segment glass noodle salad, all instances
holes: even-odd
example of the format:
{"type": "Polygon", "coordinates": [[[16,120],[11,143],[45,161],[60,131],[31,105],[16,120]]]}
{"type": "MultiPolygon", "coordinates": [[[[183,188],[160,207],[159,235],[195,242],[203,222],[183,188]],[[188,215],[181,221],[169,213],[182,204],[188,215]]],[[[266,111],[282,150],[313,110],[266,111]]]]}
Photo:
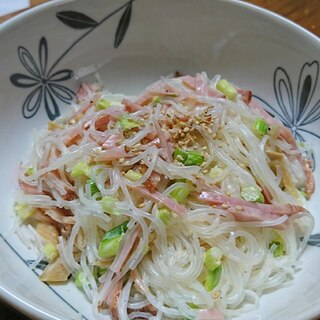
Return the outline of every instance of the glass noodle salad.
{"type": "Polygon", "coordinates": [[[218,319],[231,318],[259,307],[259,296],[266,292],[289,285],[300,265],[298,260],[304,249],[313,227],[313,218],[304,207],[304,202],[315,191],[308,146],[299,146],[288,129],[254,102],[250,91],[240,89],[219,76],[209,80],[204,72],[193,76],[166,77],[151,85],[139,97],[128,97],[104,91],[96,84],[83,83],[78,91],[72,114],[48,123],[48,129],[37,134],[29,160],[21,165],[19,176],[20,190],[16,195],[16,211],[20,218],[19,236],[37,251],[39,257],[32,267],[40,263],[47,265],[40,277],[42,281],[53,283],[72,281],[84,292],[92,304],[96,319],[218,319]]]}

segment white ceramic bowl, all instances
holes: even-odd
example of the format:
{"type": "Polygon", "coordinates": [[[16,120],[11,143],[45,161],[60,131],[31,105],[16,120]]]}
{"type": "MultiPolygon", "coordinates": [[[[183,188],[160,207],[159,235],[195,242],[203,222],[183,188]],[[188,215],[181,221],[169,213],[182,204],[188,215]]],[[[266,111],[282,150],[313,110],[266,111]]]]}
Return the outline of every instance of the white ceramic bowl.
{"type": "MultiPolygon", "coordinates": [[[[79,319],[81,314],[87,319],[93,319],[89,304],[82,293],[71,284],[60,286],[48,286],[37,279],[38,270],[32,271],[27,266],[36,256],[24,246],[13,232],[15,224],[12,195],[17,188],[16,172],[20,160],[26,159],[34,130],[45,127],[48,120],[53,119],[66,109],[65,104],[73,98],[73,94],[83,77],[89,81],[97,68],[109,89],[114,92],[135,93],[162,75],[178,70],[186,74],[204,70],[211,76],[218,73],[242,87],[253,89],[254,93],[263,103],[269,112],[278,116],[295,134],[298,139],[305,140],[314,147],[315,170],[316,180],[320,182],[320,95],[319,72],[320,40],[296,25],[276,15],[251,5],[239,1],[205,0],[138,0],[132,1],[106,0],[52,1],[16,17],[0,26],[0,53],[1,69],[0,78],[1,114],[0,118],[1,172],[0,193],[1,199],[0,248],[0,297],[33,318],[46,319],[79,319]]],[[[311,319],[320,314],[320,245],[319,188],[308,206],[315,218],[314,235],[302,258],[302,269],[297,273],[292,286],[263,296],[259,310],[245,315],[240,319],[311,319]]]]}

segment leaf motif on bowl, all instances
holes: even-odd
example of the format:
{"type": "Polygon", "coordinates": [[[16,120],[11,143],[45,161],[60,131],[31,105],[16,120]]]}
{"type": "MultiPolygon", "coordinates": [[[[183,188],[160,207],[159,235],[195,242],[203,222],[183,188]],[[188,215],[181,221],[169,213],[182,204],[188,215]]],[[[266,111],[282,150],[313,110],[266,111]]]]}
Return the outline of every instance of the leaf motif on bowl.
{"type": "Polygon", "coordinates": [[[56,14],[56,17],[62,22],[66,25],[72,28],[77,29],[84,29],[93,28],[97,26],[98,26],[98,22],[86,15],[75,11],[61,11],[56,14]]]}
{"type": "Polygon", "coordinates": [[[54,72],[52,68],[48,71],[48,46],[46,38],[42,37],[39,43],[39,49],[38,64],[29,51],[24,46],[19,46],[18,51],[19,59],[26,71],[26,74],[16,73],[9,78],[14,86],[22,88],[34,88],[25,99],[22,108],[22,112],[25,119],[32,118],[38,111],[43,103],[48,116],[50,120],[53,120],[61,114],[58,106],[57,99],[65,103],[70,103],[74,96],[74,92],[60,83],[70,79],[73,77],[73,71],[69,69],[65,69],[54,72]]]}
{"type": "Polygon", "coordinates": [[[272,115],[280,119],[292,132],[297,140],[305,141],[304,134],[306,133],[314,136],[320,139],[320,136],[306,127],[320,119],[320,104],[319,89],[317,89],[319,74],[319,62],[316,60],[310,63],[304,63],[300,71],[297,87],[293,88],[292,82],[288,73],[283,67],[277,67],[274,73],[273,82],[273,86],[278,108],[276,108],[259,96],[254,96],[263,103],[265,109],[272,115]]]}
{"type": "Polygon", "coordinates": [[[118,48],[123,41],[131,20],[132,10],[132,4],[134,0],[130,0],[106,16],[99,22],[85,14],[74,11],[61,11],[56,13],[56,17],[64,24],[70,28],[84,30],[89,29],[74,41],[70,45],[57,59],[48,71],[48,43],[45,37],[40,38],[38,53],[39,51],[38,64],[28,49],[22,46],[18,46],[18,56],[21,63],[26,70],[26,74],[14,73],[10,78],[11,83],[15,86],[21,88],[34,88],[25,99],[22,108],[22,113],[24,118],[29,119],[35,116],[43,103],[47,114],[50,120],[54,120],[60,115],[60,111],[58,103],[59,100],[65,103],[70,104],[76,94],[73,91],[60,83],[72,78],[74,73],[69,68],[54,72],[57,66],[64,57],[81,41],[90,33],[114,15],[123,10],[123,12],[117,26],[114,42],[114,47],[118,48]]]}

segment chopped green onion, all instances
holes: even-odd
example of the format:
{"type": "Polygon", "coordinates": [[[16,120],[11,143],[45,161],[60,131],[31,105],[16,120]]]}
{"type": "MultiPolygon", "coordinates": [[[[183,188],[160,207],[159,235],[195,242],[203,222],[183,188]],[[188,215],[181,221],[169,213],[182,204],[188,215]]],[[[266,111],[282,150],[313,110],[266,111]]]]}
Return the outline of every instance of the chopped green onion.
{"type": "Polygon", "coordinates": [[[97,277],[100,278],[107,270],[107,268],[102,267],[98,267],[97,270],[97,277]]]}
{"type": "Polygon", "coordinates": [[[242,190],[241,195],[244,200],[251,202],[257,202],[264,203],[264,197],[262,194],[256,187],[252,186],[247,186],[249,187],[244,187],[242,190]]]}
{"type": "Polygon", "coordinates": [[[116,255],[120,245],[120,243],[124,235],[127,230],[127,226],[129,221],[125,221],[125,222],[114,228],[106,233],[99,245],[98,252],[98,254],[101,258],[106,259],[110,258],[116,255]]]}
{"type": "Polygon", "coordinates": [[[48,243],[44,246],[43,251],[43,252],[48,261],[53,261],[58,255],[58,251],[55,244],[51,243],[48,243]]]}
{"type": "Polygon", "coordinates": [[[207,276],[205,281],[205,285],[204,285],[207,291],[210,292],[216,287],[220,280],[222,271],[222,266],[220,265],[212,271],[207,271],[207,276]]]}
{"type": "Polygon", "coordinates": [[[135,182],[136,181],[140,180],[142,178],[142,174],[133,170],[131,170],[131,169],[127,171],[124,176],[131,181],[135,182]]]}
{"type": "Polygon", "coordinates": [[[104,98],[103,98],[99,100],[96,105],[96,110],[103,110],[108,108],[109,106],[110,108],[111,103],[110,101],[104,98]]]}
{"type": "Polygon", "coordinates": [[[199,309],[201,308],[197,305],[193,303],[187,303],[188,306],[193,309],[199,309]]]}
{"type": "Polygon", "coordinates": [[[175,149],[174,153],[173,154],[173,158],[177,160],[187,166],[194,165],[201,165],[204,161],[204,157],[199,153],[195,151],[184,151],[180,149],[175,149]]]}
{"type": "Polygon", "coordinates": [[[84,176],[82,175],[89,177],[90,173],[90,168],[88,164],[84,161],[81,161],[74,165],[71,171],[71,177],[73,178],[81,176],[84,176]]]}
{"type": "Polygon", "coordinates": [[[181,204],[185,203],[186,200],[190,192],[190,188],[186,186],[176,187],[170,194],[170,197],[175,200],[179,203],[181,204]]]}
{"type": "Polygon", "coordinates": [[[236,89],[226,80],[225,79],[221,79],[216,85],[217,90],[218,90],[224,94],[229,100],[234,100],[236,97],[238,93],[236,89]]]}
{"type": "Polygon", "coordinates": [[[26,176],[30,176],[34,174],[34,169],[35,168],[32,167],[28,168],[26,172],[26,176]]]}
{"type": "Polygon", "coordinates": [[[269,127],[267,123],[262,119],[258,118],[259,119],[256,119],[252,127],[253,132],[257,135],[257,136],[262,137],[268,133],[268,129],[269,127]]]}
{"type": "Polygon", "coordinates": [[[174,153],[173,154],[173,158],[179,161],[180,162],[184,162],[187,158],[187,152],[184,151],[180,149],[175,149],[174,153]]]}
{"type": "Polygon", "coordinates": [[[269,245],[269,249],[274,245],[276,246],[275,251],[274,249],[273,253],[275,257],[283,256],[285,251],[284,252],[284,248],[283,244],[277,241],[272,241],[269,245]]]}
{"type": "Polygon", "coordinates": [[[23,220],[27,219],[28,218],[34,214],[35,210],[35,209],[30,206],[30,205],[22,203],[16,203],[14,208],[18,216],[23,220]]]}
{"type": "Polygon", "coordinates": [[[165,207],[160,209],[159,208],[157,216],[165,225],[169,225],[169,224],[171,221],[173,216],[172,211],[165,207]]]}
{"type": "Polygon", "coordinates": [[[95,182],[93,180],[89,180],[90,189],[91,195],[92,196],[99,192],[100,192],[100,191],[97,186],[95,182]]]}
{"type": "Polygon", "coordinates": [[[214,166],[216,167],[210,169],[209,176],[210,178],[214,178],[220,175],[224,170],[221,168],[217,166],[214,166]]]}
{"type": "Polygon", "coordinates": [[[120,116],[119,121],[121,128],[125,131],[131,130],[131,129],[139,127],[139,122],[136,120],[128,117],[124,115],[122,116],[120,116]]]}
{"type": "Polygon", "coordinates": [[[84,276],[82,269],[81,271],[79,271],[76,277],[75,282],[75,283],[77,287],[82,289],[84,283],[89,284],[89,283],[88,279],[84,276]]]}
{"type": "Polygon", "coordinates": [[[217,247],[213,247],[211,248],[205,252],[205,259],[204,263],[206,267],[209,271],[213,271],[214,270],[221,265],[221,259],[223,255],[222,251],[217,247]]]}
{"type": "Polygon", "coordinates": [[[270,250],[272,246],[275,246],[275,248],[273,252],[274,257],[279,257],[284,255],[285,253],[285,245],[283,240],[280,235],[277,235],[274,239],[274,240],[269,243],[269,248],[270,250]]]}
{"type": "Polygon", "coordinates": [[[185,161],[184,160],[184,165],[188,166],[192,165],[196,165],[200,166],[204,161],[204,157],[199,153],[194,151],[190,151],[187,153],[187,157],[185,161]]]}
{"type": "Polygon", "coordinates": [[[103,211],[109,214],[116,215],[120,215],[120,213],[116,211],[116,207],[117,199],[111,196],[106,195],[101,199],[101,203],[103,211]]]}
{"type": "Polygon", "coordinates": [[[154,105],[158,105],[156,104],[160,103],[160,97],[159,96],[155,96],[152,101],[153,106],[154,105]]]}

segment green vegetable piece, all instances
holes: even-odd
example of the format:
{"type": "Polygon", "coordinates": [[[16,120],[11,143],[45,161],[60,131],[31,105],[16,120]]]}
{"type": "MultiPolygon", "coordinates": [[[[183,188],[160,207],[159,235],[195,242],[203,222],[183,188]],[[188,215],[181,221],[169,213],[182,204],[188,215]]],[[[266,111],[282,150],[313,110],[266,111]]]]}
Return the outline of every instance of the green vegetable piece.
{"type": "Polygon", "coordinates": [[[268,133],[268,129],[269,127],[267,123],[262,119],[258,118],[259,119],[256,119],[252,127],[253,132],[257,135],[257,136],[262,137],[268,133]]]}
{"type": "Polygon", "coordinates": [[[160,97],[159,96],[155,96],[152,101],[153,106],[154,105],[158,105],[156,104],[160,103],[160,97]]]}
{"type": "Polygon", "coordinates": [[[249,187],[244,187],[242,190],[241,195],[244,200],[251,202],[255,202],[264,203],[264,197],[262,194],[256,187],[252,186],[247,186],[249,187]]]}
{"type": "Polygon", "coordinates": [[[184,151],[180,149],[175,149],[174,153],[173,154],[173,158],[179,161],[180,162],[182,162],[186,161],[187,157],[187,152],[184,151]]]}
{"type": "Polygon", "coordinates": [[[55,259],[58,255],[58,251],[56,247],[57,246],[52,243],[48,243],[44,246],[43,251],[43,252],[47,260],[51,261],[55,259]]]}
{"type": "Polygon", "coordinates": [[[30,206],[30,205],[22,203],[16,203],[14,208],[17,214],[20,218],[20,219],[24,220],[28,218],[34,214],[35,213],[35,209],[30,206]]]}
{"type": "Polygon", "coordinates": [[[234,100],[236,97],[238,93],[236,89],[226,80],[225,79],[221,79],[217,84],[216,86],[217,90],[218,90],[224,94],[229,100],[234,100]]]}
{"type": "Polygon", "coordinates": [[[84,161],[80,161],[80,162],[74,165],[71,171],[71,177],[73,178],[81,176],[85,176],[89,177],[90,173],[90,168],[88,164],[84,161]]]}
{"type": "Polygon", "coordinates": [[[136,120],[128,117],[128,116],[123,115],[121,116],[120,116],[118,121],[119,121],[121,128],[125,131],[131,130],[131,129],[139,127],[139,122],[136,120]]]}
{"type": "Polygon", "coordinates": [[[214,178],[221,174],[224,170],[221,168],[217,166],[214,166],[216,167],[210,169],[209,176],[210,178],[214,178]]]}
{"type": "Polygon", "coordinates": [[[204,157],[200,154],[197,152],[193,151],[189,151],[187,154],[187,158],[186,159],[183,163],[187,166],[194,165],[200,166],[204,161],[204,157]]]}
{"type": "Polygon", "coordinates": [[[101,258],[106,259],[110,258],[116,255],[120,245],[120,243],[124,235],[127,230],[127,226],[129,221],[125,221],[125,222],[107,232],[101,242],[98,249],[98,254],[101,258]]]}
{"type": "Polygon", "coordinates": [[[110,258],[116,255],[120,245],[120,243],[123,237],[123,235],[119,235],[109,240],[103,240],[100,244],[98,250],[98,254],[101,258],[106,259],[110,258]]]}
{"type": "Polygon", "coordinates": [[[173,154],[173,158],[177,160],[187,166],[194,165],[201,165],[204,161],[204,157],[199,153],[195,151],[184,151],[180,149],[175,149],[174,153],[173,154]]]}
{"type": "Polygon", "coordinates": [[[107,268],[102,267],[98,267],[97,270],[97,277],[100,278],[107,270],[107,268]]]}
{"type": "Polygon", "coordinates": [[[222,251],[217,247],[213,247],[211,248],[205,252],[205,259],[204,263],[206,267],[209,271],[213,271],[214,270],[221,265],[221,259],[223,255],[222,251]]]}
{"type": "Polygon", "coordinates": [[[274,244],[276,247],[273,253],[274,255],[274,257],[279,257],[284,255],[285,253],[285,245],[283,239],[282,240],[281,236],[277,235],[274,240],[269,243],[269,250],[274,244]]]}
{"type": "Polygon", "coordinates": [[[193,309],[199,309],[201,308],[197,305],[193,303],[187,303],[188,306],[193,309]]]}
{"type": "Polygon", "coordinates": [[[109,106],[110,108],[111,103],[110,101],[104,98],[102,98],[97,102],[96,107],[97,112],[99,110],[104,110],[108,108],[109,106]]]}
{"type": "Polygon", "coordinates": [[[82,269],[81,271],[79,271],[76,277],[75,282],[76,286],[81,289],[83,288],[83,285],[84,283],[87,284],[89,283],[88,279],[84,276],[82,269]]]}
{"type": "Polygon", "coordinates": [[[140,180],[142,178],[142,174],[133,170],[132,171],[131,169],[127,171],[124,176],[129,180],[134,182],[140,180]]]}
{"type": "Polygon", "coordinates": [[[160,220],[161,218],[161,220],[166,226],[169,225],[173,217],[172,211],[165,207],[158,210],[158,214],[157,215],[160,220]]]}
{"type": "Polygon", "coordinates": [[[209,292],[210,292],[216,287],[220,280],[222,271],[222,266],[220,265],[212,271],[209,271],[207,272],[207,276],[205,282],[205,289],[209,292]]]}
{"type": "Polygon", "coordinates": [[[104,212],[111,214],[115,213],[114,212],[115,205],[117,200],[113,197],[106,195],[108,196],[104,196],[101,200],[102,208],[104,212]]]}
{"type": "Polygon", "coordinates": [[[35,168],[32,167],[28,168],[26,172],[26,176],[30,176],[34,174],[34,169],[35,168]]]}
{"type": "Polygon", "coordinates": [[[190,188],[189,188],[185,186],[175,188],[170,194],[170,197],[175,200],[179,203],[181,204],[185,203],[188,196],[190,192],[190,188]]]}
{"type": "Polygon", "coordinates": [[[121,213],[116,210],[116,207],[117,199],[111,196],[107,196],[109,195],[105,196],[101,199],[101,203],[103,211],[109,214],[116,215],[120,215],[121,213]]]}
{"type": "Polygon", "coordinates": [[[90,189],[91,195],[92,196],[99,192],[100,192],[100,191],[97,186],[95,182],[93,180],[89,180],[90,189]]]}

